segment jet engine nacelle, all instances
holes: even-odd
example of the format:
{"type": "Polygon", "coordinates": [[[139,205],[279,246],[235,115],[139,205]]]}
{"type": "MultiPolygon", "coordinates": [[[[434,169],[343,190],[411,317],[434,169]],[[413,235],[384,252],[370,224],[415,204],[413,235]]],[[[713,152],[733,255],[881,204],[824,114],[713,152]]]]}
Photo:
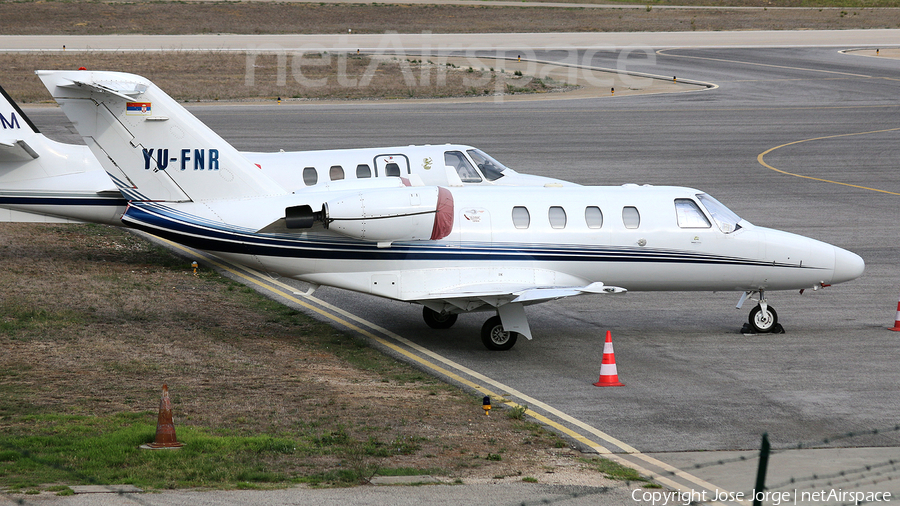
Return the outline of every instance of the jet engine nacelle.
{"type": "Polygon", "coordinates": [[[434,240],[442,238],[451,232],[453,221],[453,199],[449,190],[439,187],[405,187],[359,192],[353,195],[325,202],[323,210],[323,220],[327,228],[336,233],[367,241],[384,242],[419,240],[434,240]]]}

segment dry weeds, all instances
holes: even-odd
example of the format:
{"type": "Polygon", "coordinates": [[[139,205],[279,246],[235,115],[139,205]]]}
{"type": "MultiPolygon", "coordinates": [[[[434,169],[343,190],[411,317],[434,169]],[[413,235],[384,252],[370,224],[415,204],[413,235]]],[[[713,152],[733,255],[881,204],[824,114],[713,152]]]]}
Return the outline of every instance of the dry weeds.
{"type": "Polygon", "coordinates": [[[542,92],[562,88],[562,83],[527,78],[522,80],[496,72],[484,72],[446,65],[446,59],[435,57],[426,61],[395,58],[378,59],[352,54],[315,54],[291,55],[280,63],[278,56],[270,54],[257,55],[222,51],[191,51],[164,53],[144,53],[68,52],[50,53],[0,53],[0,68],[4,68],[2,85],[16,101],[25,103],[52,102],[51,97],[34,73],[37,69],[74,69],[85,67],[94,70],[112,70],[133,73],[147,77],[178,101],[261,99],[362,99],[433,98],[489,95],[499,90],[510,93],[507,83],[517,92],[542,92]]]}
{"type": "MultiPolygon", "coordinates": [[[[24,413],[95,415],[156,410],[162,383],[168,383],[174,404],[177,424],[209,428],[215,434],[331,437],[341,433],[360,441],[375,439],[405,450],[375,463],[382,466],[444,470],[438,474],[467,480],[509,476],[536,476],[543,482],[548,472],[576,465],[573,451],[536,425],[507,418],[499,408],[490,418],[483,415],[478,400],[382,355],[351,337],[264,299],[247,288],[209,273],[193,277],[189,263],[127,232],[109,227],[85,225],[1,224],[0,229],[0,348],[0,433],[27,434],[30,428],[11,425],[24,413]]],[[[284,473],[311,474],[337,468],[340,456],[286,456],[278,463],[284,473]]],[[[155,415],[146,417],[149,426],[155,422],[155,415]]],[[[595,472],[590,479],[603,481],[595,472]]]]}
{"type": "MultiPolygon", "coordinates": [[[[718,4],[708,9],[655,9],[651,8],[638,9],[559,8],[429,5],[350,4],[257,2],[197,3],[165,2],[164,8],[157,2],[0,2],[0,35],[36,34],[40,35],[233,33],[238,34],[276,33],[347,33],[349,28],[355,33],[419,33],[425,31],[436,33],[572,32],[811,29],[890,28],[900,27],[900,11],[857,7],[839,9],[777,10],[734,10],[715,8],[722,5],[772,6],[764,0],[703,1],[718,4]]],[[[805,0],[790,0],[777,5],[794,5],[805,0]]],[[[896,6],[896,0],[886,0],[876,4],[896,6]]]]}

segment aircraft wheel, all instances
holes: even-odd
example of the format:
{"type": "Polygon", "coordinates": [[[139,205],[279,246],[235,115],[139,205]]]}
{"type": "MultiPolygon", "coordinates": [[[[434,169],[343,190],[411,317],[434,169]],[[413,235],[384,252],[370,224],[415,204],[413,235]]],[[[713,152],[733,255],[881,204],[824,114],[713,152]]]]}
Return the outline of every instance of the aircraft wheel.
{"type": "Polygon", "coordinates": [[[437,329],[444,329],[452,327],[457,320],[459,314],[441,313],[437,312],[427,307],[423,307],[423,318],[425,322],[430,328],[437,329]]]}
{"type": "Polygon", "coordinates": [[[483,326],[481,332],[482,341],[486,348],[493,351],[502,351],[511,349],[516,342],[519,334],[515,332],[506,331],[503,329],[501,320],[499,316],[494,316],[487,320],[483,326]]]}
{"type": "Polygon", "coordinates": [[[777,323],[778,319],[776,311],[770,306],[768,306],[765,314],[758,305],[752,309],[749,315],[749,323],[753,330],[759,333],[764,333],[771,332],[777,323]]]}

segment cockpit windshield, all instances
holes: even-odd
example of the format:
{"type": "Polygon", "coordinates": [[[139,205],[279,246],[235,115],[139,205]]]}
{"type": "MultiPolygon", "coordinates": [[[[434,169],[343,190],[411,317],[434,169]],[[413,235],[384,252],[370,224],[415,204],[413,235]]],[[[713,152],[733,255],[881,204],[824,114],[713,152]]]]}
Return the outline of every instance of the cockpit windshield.
{"type": "Polygon", "coordinates": [[[727,234],[737,231],[742,227],[739,224],[741,218],[727,207],[712,197],[706,194],[698,194],[697,197],[707,210],[721,231],[727,234]]]}
{"type": "Polygon", "coordinates": [[[479,149],[471,149],[466,151],[481,171],[485,178],[490,181],[494,181],[504,176],[502,172],[508,168],[499,162],[479,149]]]}

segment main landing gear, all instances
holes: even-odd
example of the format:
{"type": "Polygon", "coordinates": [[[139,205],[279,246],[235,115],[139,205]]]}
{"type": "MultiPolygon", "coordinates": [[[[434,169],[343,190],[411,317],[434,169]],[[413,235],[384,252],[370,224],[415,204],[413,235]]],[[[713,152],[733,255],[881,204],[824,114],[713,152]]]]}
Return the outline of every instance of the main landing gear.
{"type": "MultiPolygon", "coordinates": [[[[481,338],[484,345],[488,349],[494,351],[503,351],[511,349],[515,344],[520,333],[504,330],[499,314],[490,318],[486,321],[481,330],[481,338]]],[[[441,313],[433,310],[427,307],[423,307],[423,318],[425,322],[430,328],[437,329],[444,329],[449,328],[454,325],[458,318],[458,314],[446,313],[441,313]]]]}
{"type": "Polygon", "coordinates": [[[741,331],[745,333],[749,332],[758,333],[784,333],[784,329],[778,322],[777,312],[767,302],[764,290],[750,291],[744,293],[735,308],[740,309],[745,301],[749,298],[752,298],[754,294],[758,294],[758,304],[749,312],[748,322],[741,331]]]}
{"type": "Polygon", "coordinates": [[[425,322],[430,328],[437,329],[444,329],[452,327],[458,319],[458,314],[444,313],[440,313],[427,307],[423,307],[423,318],[425,322]]]}
{"type": "Polygon", "coordinates": [[[515,344],[519,335],[517,332],[508,331],[504,330],[500,316],[493,316],[486,321],[481,330],[481,335],[482,341],[486,348],[493,351],[503,351],[511,349],[515,344]]]}

